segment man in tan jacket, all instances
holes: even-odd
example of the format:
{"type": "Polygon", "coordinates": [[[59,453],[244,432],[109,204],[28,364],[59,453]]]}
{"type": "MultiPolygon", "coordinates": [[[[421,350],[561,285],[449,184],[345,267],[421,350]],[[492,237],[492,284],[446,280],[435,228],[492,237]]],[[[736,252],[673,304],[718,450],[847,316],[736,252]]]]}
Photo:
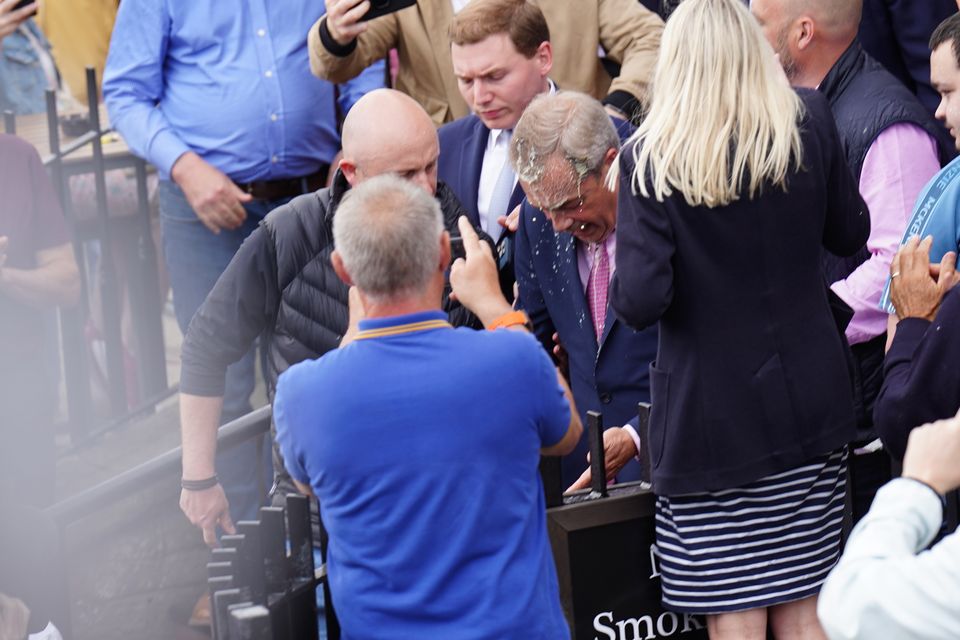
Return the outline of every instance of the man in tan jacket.
{"type": "MultiPolygon", "coordinates": [[[[315,75],[333,82],[342,82],[357,75],[371,63],[386,56],[390,49],[397,48],[400,65],[395,87],[419,101],[438,126],[466,115],[470,112],[459,90],[451,62],[448,26],[454,15],[467,4],[466,0],[421,0],[414,6],[365,22],[359,19],[370,7],[370,0],[326,0],[327,13],[309,31],[310,68],[315,75]]],[[[555,49],[551,76],[561,88],[583,91],[601,99],[611,112],[630,117],[643,108],[659,45],[663,24],[660,18],[634,0],[532,0],[545,14],[555,49]],[[600,58],[601,50],[604,57],[622,67],[619,76],[612,81],[600,58]]]]}

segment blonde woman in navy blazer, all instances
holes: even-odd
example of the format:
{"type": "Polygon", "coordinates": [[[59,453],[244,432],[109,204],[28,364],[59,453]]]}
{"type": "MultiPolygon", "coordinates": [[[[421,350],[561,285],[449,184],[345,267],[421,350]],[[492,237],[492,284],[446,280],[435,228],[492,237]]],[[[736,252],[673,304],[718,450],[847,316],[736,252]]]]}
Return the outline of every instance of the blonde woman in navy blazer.
{"type": "Polygon", "coordinates": [[[765,639],[768,623],[777,638],[824,638],[816,618],[816,594],[839,553],[847,443],[853,435],[854,415],[843,342],[830,312],[820,259],[822,249],[848,256],[864,245],[869,231],[868,214],[844,161],[828,105],[816,91],[793,92],[756,23],[740,0],[687,0],[673,14],[664,35],[649,115],[621,153],[618,267],[611,286],[611,303],[620,319],[638,329],[659,321],[659,353],[651,371],[652,410],[650,432],[653,484],[658,497],[657,540],[662,562],[664,605],[672,610],[706,614],[711,638],[765,639]]]}

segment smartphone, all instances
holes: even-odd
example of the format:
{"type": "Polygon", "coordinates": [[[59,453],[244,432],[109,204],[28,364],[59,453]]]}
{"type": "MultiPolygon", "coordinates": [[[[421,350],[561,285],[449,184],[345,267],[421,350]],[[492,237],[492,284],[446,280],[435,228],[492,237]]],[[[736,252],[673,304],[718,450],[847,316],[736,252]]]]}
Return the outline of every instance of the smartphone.
{"type": "Polygon", "coordinates": [[[37,1],[35,0],[20,0],[12,9],[11,11],[16,11],[26,7],[37,1]]]}
{"type": "Polygon", "coordinates": [[[460,236],[454,235],[450,236],[451,254],[451,263],[459,258],[466,258],[466,255],[462,237],[460,236]]]}
{"type": "Polygon", "coordinates": [[[370,0],[371,6],[367,13],[359,20],[366,21],[412,6],[416,4],[416,0],[370,0]]]}

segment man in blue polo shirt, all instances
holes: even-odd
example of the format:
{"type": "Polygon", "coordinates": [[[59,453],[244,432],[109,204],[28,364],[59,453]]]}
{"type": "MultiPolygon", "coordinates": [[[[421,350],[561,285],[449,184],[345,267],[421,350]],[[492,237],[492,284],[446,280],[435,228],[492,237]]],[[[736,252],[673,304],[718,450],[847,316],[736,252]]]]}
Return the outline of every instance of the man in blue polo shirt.
{"type": "Polygon", "coordinates": [[[558,586],[547,537],[543,491],[538,472],[539,456],[568,454],[580,437],[581,426],[568,389],[539,343],[526,331],[524,314],[512,311],[500,291],[492,251],[480,243],[465,217],[459,220],[466,256],[451,265],[451,247],[436,200],[396,177],[382,176],[365,182],[346,195],[334,219],[335,250],[330,259],[339,276],[350,286],[352,315],[366,318],[351,326],[340,349],[291,367],[280,377],[274,404],[277,437],[289,472],[302,491],[315,493],[323,506],[322,517],[330,537],[327,560],[331,592],[345,638],[522,638],[553,640],[570,637],[559,602],[558,586]],[[451,328],[439,306],[447,268],[457,298],[483,321],[490,331],[451,328]]]}

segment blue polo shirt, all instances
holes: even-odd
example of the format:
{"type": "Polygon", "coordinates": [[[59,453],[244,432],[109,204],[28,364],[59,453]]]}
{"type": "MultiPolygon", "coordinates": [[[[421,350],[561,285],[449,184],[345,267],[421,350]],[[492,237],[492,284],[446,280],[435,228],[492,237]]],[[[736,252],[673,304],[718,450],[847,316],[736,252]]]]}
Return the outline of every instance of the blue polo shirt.
{"type": "Polygon", "coordinates": [[[559,602],[557,579],[547,537],[544,498],[538,469],[539,449],[561,441],[571,416],[551,362],[534,337],[523,332],[452,329],[441,311],[362,321],[358,341],[315,360],[294,365],[280,376],[274,406],[278,442],[292,478],[311,486],[321,505],[321,514],[330,538],[327,560],[331,591],[345,639],[403,638],[486,639],[519,638],[554,640],[570,637],[559,602]]]}
{"type": "MultiPolygon", "coordinates": [[[[914,236],[933,236],[933,243],[930,250],[930,264],[939,263],[948,251],[957,251],[960,244],[960,156],[952,161],[929,181],[919,196],[901,242],[901,246],[914,236]]],[[[890,300],[890,283],[889,276],[879,303],[880,308],[890,313],[896,312],[890,300]]]]}

